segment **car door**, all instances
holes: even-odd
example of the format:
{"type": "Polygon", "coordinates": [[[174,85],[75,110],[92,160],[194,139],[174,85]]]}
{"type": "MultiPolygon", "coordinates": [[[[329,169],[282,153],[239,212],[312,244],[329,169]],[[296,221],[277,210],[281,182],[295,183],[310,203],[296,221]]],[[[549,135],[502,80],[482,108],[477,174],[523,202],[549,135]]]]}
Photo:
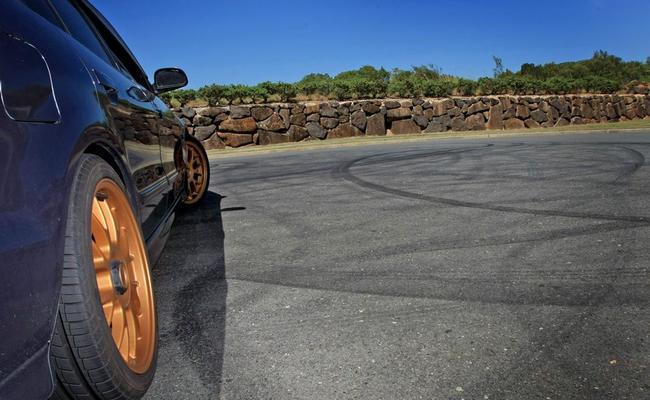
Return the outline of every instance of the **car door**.
{"type": "Polygon", "coordinates": [[[167,196],[169,206],[174,207],[179,200],[181,195],[186,194],[185,189],[184,165],[187,154],[184,154],[185,147],[184,140],[184,135],[185,129],[180,121],[169,108],[160,98],[155,98],[155,104],[161,115],[159,140],[161,152],[162,165],[170,183],[169,191],[167,196]]]}
{"type": "Polygon", "coordinates": [[[95,79],[98,96],[106,114],[110,129],[118,134],[122,138],[127,160],[141,205],[139,212],[144,238],[148,239],[165,217],[168,209],[166,195],[169,191],[169,184],[161,160],[159,138],[159,124],[160,114],[153,101],[155,97],[146,76],[123,43],[110,27],[97,18],[85,2],[77,0],[50,0],[59,14],[71,35],[80,42],[80,55],[95,79]]]}

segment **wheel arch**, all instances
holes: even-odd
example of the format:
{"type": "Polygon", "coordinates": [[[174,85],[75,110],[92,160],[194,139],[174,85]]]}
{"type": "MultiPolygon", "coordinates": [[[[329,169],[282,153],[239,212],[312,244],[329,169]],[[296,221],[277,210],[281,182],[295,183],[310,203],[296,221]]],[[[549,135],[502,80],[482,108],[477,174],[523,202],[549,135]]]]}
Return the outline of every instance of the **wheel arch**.
{"type": "Polygon", "coordinates": [[[129,169],[126,164],[124,157],[109,144],[101,140],[96,140],[87,144],[85,148],[83,149],[82,154],[88,154],[98,156],[110,165],[113,170],[117,173],[126,189],[129,198],[133,206],[134,212],[139,219],[141,215],[137,192],[129,169]]]}
{"type": "Polygon", "coordinates": [[[83,152],[85,154],[90,154],[95,155],[101,158],[109,164],[115,171],[119,176],[123,183],[125,183],[125,172],[123,167],[119,165],[118,161],[116,161],[116,157],[102,144],[98,142],[89,144],[83,152]]]}

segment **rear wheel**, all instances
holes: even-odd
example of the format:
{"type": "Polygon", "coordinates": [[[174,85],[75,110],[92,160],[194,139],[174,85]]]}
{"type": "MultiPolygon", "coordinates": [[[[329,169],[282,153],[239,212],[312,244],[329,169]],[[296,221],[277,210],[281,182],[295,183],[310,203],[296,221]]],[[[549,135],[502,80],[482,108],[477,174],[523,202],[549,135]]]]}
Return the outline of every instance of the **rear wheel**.
{"type": "Polygon", "coordinates": [[[188,195],[183,203],[190,206],[199,203],[204,197],[208,189],[210,177],[210,169],[207,154],[201,143],[194,139],[188,138],[186,144],[188,156],[187,167],[187,181],[188,195]]]}
{"type": "Polygon", "coordinates": [[[57,378],[57,386],[53,399],[137,399],[144,395],[153,378],[157,353],[157,329],[155,307],[148,260],[140,228],[119,177],[107,163],[97,156],[85,155],[81,158],[73,184],[67,219],[62,286],[58,317],[51,346],[52,365],[57,378]]]}

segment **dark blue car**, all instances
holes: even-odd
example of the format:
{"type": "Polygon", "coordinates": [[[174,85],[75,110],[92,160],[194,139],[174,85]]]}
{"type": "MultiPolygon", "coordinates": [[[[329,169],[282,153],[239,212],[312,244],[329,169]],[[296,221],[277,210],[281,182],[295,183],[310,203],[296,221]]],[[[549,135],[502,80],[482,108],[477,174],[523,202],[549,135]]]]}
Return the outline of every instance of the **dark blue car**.
{"type": "Polygon", "coordinates": [[[133,399],[142,397],[154,377],[157,349],[157,323],[150,269],[162,251],[177,207],[201,202],[209,182],[208,160],[202,145],[186,133],[184,126],[156,95],[186,85],[187,78],[181,69],[167,68],[156,71],[153,85],[114,28],[86,0],[3,0],[0,24],[0,399],[133,399]]]}

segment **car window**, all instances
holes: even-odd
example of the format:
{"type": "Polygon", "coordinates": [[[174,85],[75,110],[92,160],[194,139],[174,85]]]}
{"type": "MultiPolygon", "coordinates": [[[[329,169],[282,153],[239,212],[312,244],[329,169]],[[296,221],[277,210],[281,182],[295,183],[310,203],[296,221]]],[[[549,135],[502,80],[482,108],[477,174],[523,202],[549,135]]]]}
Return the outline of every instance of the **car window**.
{"type": "Polygon", "coordinates": [[[69,32],[73,37],[88,49],[113,66],[114,64],[101,42],[79,9],[78,9],[68,0],[51,0],[69,32]]]}
{"type": "Polygon", "coordinates": [[[50,22],[56,25],[60,28],[63,28],[61,22],[47,2],[47,0],[20,0],[23,4],[50,22]]]}
{"type": "Polygon", "coordinates": [[[146,75],[123,42],[109,22],[104,19],[98,11],[88,4],[84,3],[83,7],[88,20],[93,26],[95,30],[101,37],[114,59],[117,66],[125,75],[145,88],[150,88],[150,84],[146,75]]]}
{"type": "Polygon", "coordinates": [[[110,32],[100,27],[99,31],[100,31],[115,58],[119,68],[130,78],[145,88],[149,88],[150,85],[146,76],[140,69],[137,62],[129,56],[129,52],[124,49],[120,42],[110,34],[110,32]]]}

